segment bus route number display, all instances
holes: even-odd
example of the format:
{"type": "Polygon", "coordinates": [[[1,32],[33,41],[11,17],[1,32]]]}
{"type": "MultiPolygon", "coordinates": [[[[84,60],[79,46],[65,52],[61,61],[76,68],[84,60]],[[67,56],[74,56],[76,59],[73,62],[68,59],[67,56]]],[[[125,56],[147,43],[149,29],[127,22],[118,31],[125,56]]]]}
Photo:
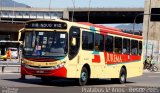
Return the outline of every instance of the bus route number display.
{"type": "Polygon", "coordinates": [[[63,22],[49,22],[45,21],[47,22],[41,21],[37,21],[39,22],[30,22],[26,23],[26,26],[24,27],[29,28],[37,28],[50,29],[67,29],[67,24],[63,22]]]}

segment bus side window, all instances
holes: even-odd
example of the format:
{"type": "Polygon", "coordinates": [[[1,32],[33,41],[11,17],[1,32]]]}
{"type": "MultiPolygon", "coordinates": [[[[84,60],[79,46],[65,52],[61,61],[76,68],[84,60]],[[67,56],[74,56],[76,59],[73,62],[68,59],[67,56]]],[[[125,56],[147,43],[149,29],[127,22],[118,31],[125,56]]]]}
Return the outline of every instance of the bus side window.
{"type": "Polygon", "coordinates": [[[133,55],[137,55],[138,53],[138,41],[134,40],[131,40],[131,54],[133,55]]]}
{"type": "Polygon", "coordinates": [[[117,53],[122,53],[122,38],[118,37],[115,37],[115,45],[114,52],[117,53]]]}
{"type": "Polygon", "coordinates": [[[113,36],[106,35],[105,38],[105,51],[109,52],[113,52],[113,40],[114,40],[113,36]]]}
{"type": "Polygon", "coordinates": [[[125,38],[123,40],[123,51],[122,49],[123,54],[130,54],[130,40],[125,38]]]}
{"type": "Polygon", "coordinates": [[[88,32],[84,31],[82,33],[82,49],[85,50],[93,50],[94,46],[94,34],[92,32],[88,32]]]}
{"type": "Polygon", "coordinates": [[[94,49],[97,51],[103,51],[104,49],[104,36],[97,33],[95,34],[95,38],[94,42],[95,44],[94,49]]]}
{"type": "Polygon", "coordinates": [[[142,41],[139,41],[139,45],[138,54],[141,55],[142,53],[142,41]]]}
{"type": "Polygon", "coordinates": [[[75,57],[78,53],[78,52],[80,45],[80,29],[77,27],[71,27],[69,34],[69,58],[70,60],[75,57]]]}

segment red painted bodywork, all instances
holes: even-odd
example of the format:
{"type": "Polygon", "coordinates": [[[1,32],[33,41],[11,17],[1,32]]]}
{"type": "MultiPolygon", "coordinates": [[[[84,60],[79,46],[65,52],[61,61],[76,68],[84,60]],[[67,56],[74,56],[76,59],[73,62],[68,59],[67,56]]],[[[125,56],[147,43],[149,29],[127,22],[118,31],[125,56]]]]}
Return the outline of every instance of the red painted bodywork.
{"type": "Polygon", "coordinates": [[[96,63],[100,63],[101,62],[100,57],[100,55],[94,55],[94,59],[92,59],[92,62],[96,63]]]}
{"type": "Polygon", "coordinates": [[[110,53],[104,52],[105,62],[105,64],[111,65],[121,63],[127,63],[136,61],[140,61],[141,60],[141,56],[139,55],[134,55],[122,54],[110,53]]]}
{"type": "Polygon", "coordinates": [[[41,70],[37,70],[29,69],[23,66],[21,66],[21,74],[23,75],[27,75],[40,76],[48,76],[59,77],[66,78],[67,76],[67,69],[64,67],[58,69],[52,70],[43,70],[44,73],[37,73],[37,71],[43,71],[41,70]]]}

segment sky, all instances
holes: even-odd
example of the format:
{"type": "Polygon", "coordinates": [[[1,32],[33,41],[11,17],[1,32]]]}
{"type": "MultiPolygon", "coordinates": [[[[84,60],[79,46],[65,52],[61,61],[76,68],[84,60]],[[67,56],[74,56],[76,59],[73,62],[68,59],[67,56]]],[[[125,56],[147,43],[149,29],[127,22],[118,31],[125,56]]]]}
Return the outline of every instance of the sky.
{"type": "MultiPolygon", "coordinates": [[[[95,7],[93,8],[98,7],[144,7],[144,2],[145,0],[51,0],[51,8],[69,8],[67,7],[72,8],[73,6],[73,1],[75,1],[75,6],[76,8],[81,7],[89,7],[89,2],[91,1],[90,6],[91,7],[95,7]]],[[[50,0],[15,0],[13,1],[17,1],[17,2],[26,4],[32,7],[36,7],[49,8],[49,4],[50,0]]]]}

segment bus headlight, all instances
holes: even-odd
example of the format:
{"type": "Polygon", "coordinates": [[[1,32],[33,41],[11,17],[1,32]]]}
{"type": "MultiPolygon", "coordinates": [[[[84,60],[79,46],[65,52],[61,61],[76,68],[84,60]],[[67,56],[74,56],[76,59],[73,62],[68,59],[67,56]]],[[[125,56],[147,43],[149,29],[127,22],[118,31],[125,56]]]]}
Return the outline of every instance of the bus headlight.
{"type": "Polygon", "coordinates": [[[22,62],[20,63],[24,63],[23,59],[19,60],[22,62]]]}
{"type": "Polygon", "coordinates": [[[65,63],[66,62],[63,62],[53,67],[54,69],[58,69],[64,67],[65,63]]]}

